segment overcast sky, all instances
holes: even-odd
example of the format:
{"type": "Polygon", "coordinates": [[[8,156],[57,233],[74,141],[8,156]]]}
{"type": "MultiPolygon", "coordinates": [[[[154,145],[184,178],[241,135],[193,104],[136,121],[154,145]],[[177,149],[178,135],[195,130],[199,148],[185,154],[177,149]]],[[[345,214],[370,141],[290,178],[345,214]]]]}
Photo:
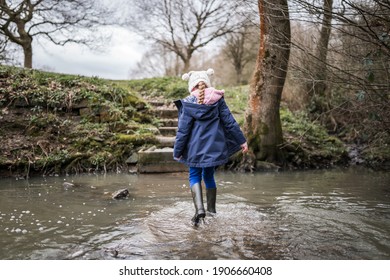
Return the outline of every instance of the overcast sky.
{"type": "Polygon", "coordinates": [[[39,44],[34,45],[34,55],[33,60],[34,68],[43,69],[59,73],[76,74],[86,76],[96,76],[101,78],[114,79],[129,79],[129,70],[134,68],[136,63],[140,61],[145,47],[139,44],[136,36],[123,28],[115,27],[112,31],[112,37],[104,52],[100,53],[90,50],[85,47],[72,44],[73,45],[58,46],[51,44],[47,44],[43,46],[39,44]]]}

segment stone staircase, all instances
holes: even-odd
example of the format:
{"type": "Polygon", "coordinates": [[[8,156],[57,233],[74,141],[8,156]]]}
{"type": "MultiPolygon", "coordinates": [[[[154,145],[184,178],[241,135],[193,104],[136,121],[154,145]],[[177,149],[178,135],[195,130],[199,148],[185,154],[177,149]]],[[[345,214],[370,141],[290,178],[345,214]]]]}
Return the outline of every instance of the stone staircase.
{"type": "Polygon", "coordinates": [[[138,173],[158,173],[179,172],[183,172],[188,170],[185,165],[174,160],[173,159],[173,149],[177,128],[178,118],[178,112],[173,102],[166,102],[158,100],[146,100],[153,108],[154,115],[159,118],[161,122],[159,128],[160,135],[156,136],[159,144],[147,149],[143,149],[138,152],[136,168],[138,173]]]}

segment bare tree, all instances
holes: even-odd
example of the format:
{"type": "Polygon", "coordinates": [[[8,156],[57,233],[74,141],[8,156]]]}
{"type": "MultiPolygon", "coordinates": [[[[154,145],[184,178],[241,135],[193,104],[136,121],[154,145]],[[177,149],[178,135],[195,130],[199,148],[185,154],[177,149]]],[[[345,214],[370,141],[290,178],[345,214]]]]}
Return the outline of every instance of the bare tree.
{"type": "Polygon", "coordinates": [[[92,42],[91,34],[93,34],[93,27],[104,22],[104,16],[108,16],[108,11],[98,9],[97,5],[98,1],[86,0],[22,0],[16,1],[0,0],[0,35],[8,39],[9,41],[22,47],[24,55],[24,66],[27,68],[32,68],[33,54],[33,43],[34,38],[46,38],[51,42],[58,45],[64,45],[71,42],[83,44],[87,44],[92,42]]]}
{"type": "MultiPolygon", "coordinates": [[[[312,93],[314,99],[305,100],[314,102],[302,102],[296,108],[306,110],[311,118],[326,126],[328,130],[363,153],[368,163],[372,158],[388,161],[388,154],[385,147],[389,147],[390,143],[390,63],[390,2],[386,0],[334,0],[330,9],[330,1],[318,0],[291,0],[290,19],[295,27],[299,26],[299,38],[294,32],[292,43],[292,57],[289,67],[289,77],[293,78],[295,82],[290,84],[299,85],[294,91],[291,100],[302,99],[297,97],[303,94],[312,93]],[[331,30],[328,43],[321,43],[327,25],[331,30]],[[318,65],[317,73],[308,65],[318,65]]],[[[285,92],[293,92],[290,87],[285,92]]]]}
{"type": "Polygon", "coordinates": [[[329,62],[333,68],[331,73],[333,83],[337,83],[342,90],[349,94],[344,94],[343,99],[347,105],[335,109],[338,116],[336,120],[341,129],[353,123],[353,129],[358,133],[348,133],[355,142],[366,143],[375,140],[390,144],[390,97],[389,93],[390,85],[390,1],[378,0],[372,1],[343,1],[343,5],[335,15],[338,22],[337,31],[339,47],[332,49],[334,60],[329,62]],[[377,135],[382,135],[379,140],[377,135]]]}
{"type": "Polygon", "coordinates": [[[239,85],[242,83],[242,78],[244,69],[247,64],[252,61],[256,60],[258,45],[258,37],[257,30],[256,26],[250,25],[246,25],[239,31],[234,33],[228,34],[225,46],[223,50],[225,55],[229,58],[234,68],[236,75],[236,84],[239,85]]]}
{"type": "Polygon", "coordinates": [[[194,53],[214,41],[239,28],[238,23],[233,21],[237,7],[235,1],[209,0],[158,0],[142,1],[137,0],[131,1],[133,14],[128,18],[132,18],[127,23],[133,30],[152,43],[162,46],[166,49],[176,54],[181,60],[184,68],[182,71],[187,72],[190,66],[191,59],[194,53]]]}
{"type": "Polygon", "coordinates": [[[332,26],[331,27],[333,15],[332,10],[333,4],[333,0],[324,0],[323,3],[321,28],[318,41],[315,46],[315,51],[314,55],[315,59],[310,59],[309,61],[308,69],[312,75],[307,84],[307,88],[308,96],[311,101],[311,110],[321,113],[330,109],[325,106],[326,103],[323,101],[325,97],[325,93],[327,86],[327,59],[328,47],[332,26]]]}
{"type": "Polygon", "coordinates": [[[256,67],[250,91],[249,102],[245,122],[245,131],[248,138],[248,142],[253,152],[252,159],[256,161],[266,161],[278,163],[284,163],[284,156],[280,146],[283,140],[280,116],[279,112],[282,92],[286,76],[290,50],[290,26],[288,5],[286,0],[269,1],[267,0],[258,0],[258,4],[260,17],[260,46],[257,58],[256,67]]]}

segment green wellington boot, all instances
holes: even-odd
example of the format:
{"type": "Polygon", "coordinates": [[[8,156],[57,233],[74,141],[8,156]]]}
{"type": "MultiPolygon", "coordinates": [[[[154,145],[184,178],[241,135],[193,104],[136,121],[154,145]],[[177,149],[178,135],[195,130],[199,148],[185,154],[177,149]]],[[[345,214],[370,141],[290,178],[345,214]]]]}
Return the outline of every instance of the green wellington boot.
{"type": "Polygon", "coordinates": [[[215,188],[209,188],[211,189],[206,189],[207,205],[207,211],[214,214],[216,213],[216,199],[217,189],[215,188]]]}
{"type": "Polygon", "coordinates": [[[196,211],[194,216],[192,219],[193,224],[196,225],[199,223],[200,219],[205,217],[206,215],[203,203],[202,188],[200,183],[197,183],[191,186],[191,191],[195,208],[196,211]]]}

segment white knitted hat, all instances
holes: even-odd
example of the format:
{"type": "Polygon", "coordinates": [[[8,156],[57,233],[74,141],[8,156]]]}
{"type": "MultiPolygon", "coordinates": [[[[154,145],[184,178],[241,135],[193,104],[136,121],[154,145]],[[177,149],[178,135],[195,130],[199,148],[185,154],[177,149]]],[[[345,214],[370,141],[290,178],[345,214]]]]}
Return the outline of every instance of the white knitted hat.
{"type": "Polygon", "coordinates": [[[211,83],[210,78],[214,73],[214,70],[210,68],[206,71],[191,71],[182,75],[182,79],[187,81],[188,79],[188,88],[190,93],[191,93],[193,88],[200,82],[203,81],[206,85],[207,87],[211,87],[211,83]]]}

